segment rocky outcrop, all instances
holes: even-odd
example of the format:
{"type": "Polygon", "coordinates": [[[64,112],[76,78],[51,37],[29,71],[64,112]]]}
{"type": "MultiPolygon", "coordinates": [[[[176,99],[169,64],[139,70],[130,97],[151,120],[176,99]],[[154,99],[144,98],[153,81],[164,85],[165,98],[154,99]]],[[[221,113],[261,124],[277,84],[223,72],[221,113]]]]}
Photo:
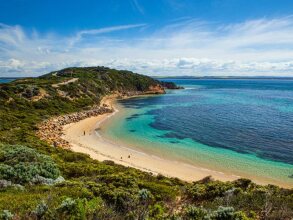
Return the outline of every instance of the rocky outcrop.
{"type": "Polygon", "coordinates": [[[172,82],[168,82],[162,81],[160,82],[162,87],[166,89],[184,89],[184,87],[179,86],[172,82]]]}
{"type": "Polygon", "coordinates": [[[80,121],[87,118],[97,116],[102,114],[109,113],[113,112],[113,109],[106,106],[98,107],[100,106],[96,106],[91,109],[91,110],[79,112],[71,114],[59,116],[58,117],[52,118],[43,122],[38,126],[39,130],[38,129],[37,136],[42,140],[44,140],[55,147],[59,147],[68,148],[70,147],[69,143],[60,137],[63,135],[63,127],[64,125],[80,121]]]}
{"type": "Polygon", "coordinates": [[[150,90],[145,93],[149,94],[165,94],[165,91],[163,87],[159,84],[158,84],[154,86],[150,86],[149,89],[150,90]]]}
{"type": "Polygon", "coordinates": [[[137,96],[143,95],[160,94],[164,94],[166,93],[163,87],[159,84],[151,86],[150,85],[147,91],[136,91],[138,90],[133,91],[129,91],[119,92],[115,93],[117,98],[127,98],[137,96]]]}

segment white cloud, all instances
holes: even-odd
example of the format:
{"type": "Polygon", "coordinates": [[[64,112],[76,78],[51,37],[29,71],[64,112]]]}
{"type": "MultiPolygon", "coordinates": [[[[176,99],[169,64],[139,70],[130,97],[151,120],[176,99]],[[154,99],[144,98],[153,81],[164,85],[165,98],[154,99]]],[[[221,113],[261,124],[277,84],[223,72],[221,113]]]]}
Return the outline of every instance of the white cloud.
{"type": "Polygon", "coordinates": [[[35,31],[28,31],[19,26],[10,26],[0,23],[0,76],[11,76],[40,75],[58,69],[70,66],[86,66],[103,65],[121,69],[127,69],[146,74],[154,75],[264,75],[293,76],[293,17],[282,17],[284,18],[249,20],[241,23],[225,25],[214,23],[209,23],[193,19],[181,19],[150,32],[150,28],[144,24],[137,24],[117,26],[90,30],[83,30],[69,36],[61,36],[53,34],[42,35],[35,31]],[[137,36],[133,34],[126,37],[118,37],[104,34],[132,29],[138,32],[137,36]],[[142,30],[145,37],[137,37],[142,35],[142,30]]]}
{"type": "Polygon", "coordinates": [[[88,35],[97,35],[109,33],[119,31],[131,29],[146,26],[146,24],[136,24],[132,25],[125,25],[109,27],[97,29],[84,30],[80,31],[71,39],[70,44],[71,46],[79,41],[84,37],[88,35]]]}
{"type": "Polygon", "coordinates": [[[131,0],[131,2],[133,6],[140,14],[144,15],[144,11],[143,7],[139,4],[138,0],[131,0]]]}

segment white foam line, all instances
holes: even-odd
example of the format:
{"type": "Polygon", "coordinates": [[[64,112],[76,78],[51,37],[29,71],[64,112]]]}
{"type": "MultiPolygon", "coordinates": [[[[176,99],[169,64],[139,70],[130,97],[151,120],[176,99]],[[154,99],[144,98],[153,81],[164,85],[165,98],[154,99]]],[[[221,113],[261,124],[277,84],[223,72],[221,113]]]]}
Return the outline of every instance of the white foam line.
{"type": "Polygon", "coordinates": [[[118,144],[114,142],[104,138],[95,130],[95,133],[98,137],[99,138],[104,142],[113,146],[114,147],[122,148],[135,153],[143,155],[152,156],[150,155],[145,153],[141,151],[135,150],[133,148],[132,149],[130,145],[130,147],[126,147],[122,145],[118,144]]]}
{"type": "MultiPolygon", "coordinates": [[[[203,171],[210,172],[222,175],[228,175],[220,171],[211,170],[207,168],[200,167],[185,163],[183,163],[179,161],[175,160],[171,160],[164,158],[161,157],[156,155],[145,153],[141,151],[135,150],[130,146],[130,147],[126,147],[122,145],[120,145],[114,142],[112,142],[108,140],[103,138],[99,135],[103,141],[107,143],[112,145],[114,147],[122,148],[127,150],[128,151],[134,152],[134,153],[142,155],[149,156],[158,160],[165,161],[170,161],[173,163],[180,164],[187,167],[203,171]]],[[[236,175],[231,174],[231,176],[239,178],[241,177],[236,175]]]]}
{"type": "Polygon", "coordinates": [[[97,122],[96,125],[97,127],[101,125],[104,121],[108,120],[109,118],[113,116],[120,111],[118,109],[114,109],[114,112],[113,112],[109,115],[103,119],[97,122]]]}
{"type": "Polygon", "coordinates": [[[114,112],[113,112],[101,120],[97,122],[95,126],[96,128],[95,132],[98,137],[101,138],[102,138],[98,131],[97,130],[101,125],[101,124],[107,120],[111,117],[115,115],[115,114],[119,112],[119,110],[114,108],[114,112]]]}

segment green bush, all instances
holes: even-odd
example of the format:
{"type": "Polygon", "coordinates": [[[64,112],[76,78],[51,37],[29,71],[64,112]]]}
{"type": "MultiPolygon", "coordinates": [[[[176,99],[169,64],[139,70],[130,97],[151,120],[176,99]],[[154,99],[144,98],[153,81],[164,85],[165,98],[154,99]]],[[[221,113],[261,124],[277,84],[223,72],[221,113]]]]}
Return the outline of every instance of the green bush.
{"type": "Polygon", "coordinates": [[[164,207],[160,204],[155,204],[155,205],[150,207],[150,211],[149,216],[154,219],[163,219],[164,215],[166,215],[164,207]]]}
{"type": "Polygon", "coordinates": [[[249,218],[242,212],[235,212],[233,207],[223,207],[221,206],[209,216],[210,219],[215,220],[249,220],[249,218]]]}
{"type": "Polygon", "coordinates": [[[58,211],[63,214],[71,214],[75,213],[77,208],[77,204],[75,200],[71,198],[67,198],[63,200],[61,204],[58,208],[58,211]]]}
{"type": "Polygon", "coordinates": [[[192,184],[188,189],[188,193],[191,198],[196,201],[208,200],[213,199],[217,197],[221,197],[224,196],[227,191],[233,188],[233,186],[231,183],[227,183],[218,181],[210,181],[207,183],[203,183],[200,181],[192,184]]]}
{"type": "Polygon", "coordinates": [[[39,176],[46,178],[55,179],[60,175],[60,172],[56,165],[50,157],[39,153],[35,150],[24,146],[16,145],[0,145],[0,179],[3,179],[11,181],[14,183],[23,184],[28,183],[33,180],[34,177],[39,176]]]}
{"type": "Polygon", "coordinates": [[[139,200],[143,202],[145,202],[151,199],[152,197],[151,193],[146,189],[142,189],[138,192],[139,196],[139,200]]]}
{"type": "Polygon", "coordinates": [[[212,219],[217,220],[233,220],[234,218],[234,208],[232,207],[219,207],[218,210],[214,211],[212,215],[211,216],[212,219]]]}
{"type": "Polygon", "coordinates": [[[48,210],[48,206],[45,202],[45,201],[42,200],[37,206],[33,213],[34,214],[36,215],[38,219],[40,219],[45,215],[48,210]]]}
{"type": "Polygon", "coordinates": [[[205,218],[207,215],[207,211],[205,209],[197,207],[190,205],[192,206],[188,206],[185,210],[184,217],[186,219],[194,220],[198,220],[205,219],[205,218]]]}
{"type": "Polygon", "coordinates": [[[8,210],[2,210],[4,211],[0,212],[0,220],[8,220],[12,219],[14,215],[8,210]]]}

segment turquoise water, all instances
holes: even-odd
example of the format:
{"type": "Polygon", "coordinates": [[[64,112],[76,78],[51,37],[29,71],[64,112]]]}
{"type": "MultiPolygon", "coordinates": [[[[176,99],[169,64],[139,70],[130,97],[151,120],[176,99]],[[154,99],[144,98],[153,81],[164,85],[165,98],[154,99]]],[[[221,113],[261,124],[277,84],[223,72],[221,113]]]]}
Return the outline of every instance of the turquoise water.
{"type": "Polygon", "coordinates": [[[120,112],[107,122],[102,130],[103,134],[110,139],[122,142],[132,147],[155,155],[185,162],[194,165],[238,176],[251,178],[262,182],[279,184],[287,186],[293,186],[293,101],[293,81],[285,80],[173,80],[187,89],[170,91],[165,95],[147,97],[124,100],[119,102],[121,108],[120,112]]]}

